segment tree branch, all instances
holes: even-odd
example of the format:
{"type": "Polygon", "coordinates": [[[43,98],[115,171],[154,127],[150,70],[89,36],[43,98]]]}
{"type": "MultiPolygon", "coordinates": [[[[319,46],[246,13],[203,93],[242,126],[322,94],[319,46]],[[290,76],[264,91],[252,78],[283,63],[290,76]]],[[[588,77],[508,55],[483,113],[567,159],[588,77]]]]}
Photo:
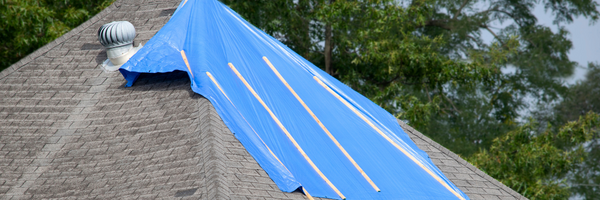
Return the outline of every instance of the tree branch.
{"type": "Polygon", "coordinates": [[[440,92],[441,95],[448,100],[448,101],[452,106],[456,112],[460,113],[462,112],[458,109],[456,107],[452,101],[453,100],[449,99],[446,95],[445,96],[443,92],[440,92]]]}
{"type": "Polygon", "coordinates": [[[480,27],[485,28],[502,44],[502,46],[505,46],[504,42],[498,37],[500,36],[498,36],[486,25],[480,25],[480,27]]]}
{"type": "Polygon", "coordinates": [[[535,43],[533,43],[530,39],[526,39],[526,41],[527,41],[535,48],[537,48],[537,44],[536,46],[535,43]]]}
{"type": "Polygon", "coordinates": [[[432,100],[429,92],[428,87],[429,86],[425,85],[426,92],[430,103],[431,101],[432,103],[432,100]]]}
{"type": "Polygon", "coordinates": [[[448,21],[444,20],[430,20],[425,23],[425,26],[435,26],[439,27],[443,29],[450,30],[450,32],[453,28],[453,27],[448,25],[448,21]]]}
{"type": "Polygon", "coordinates": [[[400,75],[396,75],[396,76],[389,80],[385,81],[383,81],[375,82],[376,85],[381,86],[387,85],[395,81],[396,81],[402,77],[400,75]]]}
{"type": "Polygon", "coordinates": [[[499,12],[505,14],[510,17],[514,19],[515,18],[514,15],[513,15],[510,13],[506,11],[502,10],[500,10],[496,7],[487,11],[483,11],[485,12],[492,11],[499,12]]]}
{"type": "MultiPolygon", "coordinates": [[[[332,38],[332,30],[331,25],[332,24],[328,23],[325,26],[325,47],[324,45],[325,70],[328,74],[333,75],[334,71],[331,66],[332,46],[331,42],[332,38]]],[[[336,0],[329,0],[329,5],[330,5],[336,0]]]]}
{"type": "MultiPolygon", "coordinates": [[[[497,9],[500,7],[497,5],[493,7],[488,9],[488,10],[483,11],[473,14],[476,15],[482,14],[492,11],[498,11],[497,9]]],[[[509,14],[505,13],[506,14],[508,15],[509,14]]]]}
{"type": "Polygon", "coordinates": [[[456,20],[458,16],[462,10],[467,4],[469,0],[464,0],[460,7],[459,8],[454,14],[453,18],[452,19],[456,20]]]}

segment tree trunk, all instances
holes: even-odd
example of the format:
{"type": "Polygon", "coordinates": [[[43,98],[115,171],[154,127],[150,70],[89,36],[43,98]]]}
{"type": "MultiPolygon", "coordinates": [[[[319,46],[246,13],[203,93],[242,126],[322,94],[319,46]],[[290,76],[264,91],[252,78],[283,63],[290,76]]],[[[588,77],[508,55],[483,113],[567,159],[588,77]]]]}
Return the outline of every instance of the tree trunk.
{"type": "Polygon", "coordinates": [[[328,74],[333,75],[333,70],[331,66],[331,52],[332,48],[331,41],[331,25],[329,24],[327,24],[325,29],[325,47],[324,51],[325,63],[325,70],[328,74]]]}
{"type": "MultiPolygon", "coordinates": [[[[327,74],[333,75],[334,73],[334,71],[331,65],[331,58],[332,46],[331,41],[332,33],[331,24],[327,23],[325,29],[325,47],[324,51],[325,63],[325,70],[327,74]]],[[[336,0],[329,0],[329,4],[334,3],[332,2],[336,0]]]]}

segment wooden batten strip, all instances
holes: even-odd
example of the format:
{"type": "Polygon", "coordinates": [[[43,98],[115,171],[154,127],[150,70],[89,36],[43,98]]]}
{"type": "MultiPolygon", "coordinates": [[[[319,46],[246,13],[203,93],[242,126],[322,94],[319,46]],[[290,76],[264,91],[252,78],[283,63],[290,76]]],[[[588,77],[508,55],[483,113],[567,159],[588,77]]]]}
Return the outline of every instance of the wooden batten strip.
{"type": "MultiPolygon", "coordinates": [[[[220,85],[210,72],[206,72],[207,75],[211,80],[218,88],[221,92],[235,108],[243,119],[245,120],[248,125],[269,151],[286,170],[291,174],[289,170],[281,161],[272,151],[268,146],[256,132],[250,124],[245,118],[239,111],[233,102],[229,98],[220,85]]],[[[305,188],[306,187],[302,187],[302,189],[309,200],[314,200],[314,198],[309,194],[305,188]]]]}
{"type": "Polygon", "coordinates": [[[180,52],[183,59],[192,77],[193,79],[194,77],[194,75],[191,69],[186,55],[184,51],[185,50],[181,50],[180,52]]]}
{"type": "Polygon", "coordinates": [[[398,149],[410,159],[414,162],[424,170],[447,189],[457,197],[461,200],[465,200],[464,198],[437,175],[423,164],[407,151],[385,134],[369,120],[348,102],[336,93],[328,86],[321,81],[318,77],[314,76],[312,77],[323,87],[330,93],[333,95],[345,105],[349,108],[364,121],[395,147],[398,149]]]}
{"type": "MultiPolygon", "coordinates": [[[[214,84],[218,87],[218,88],[229,101],[234,107],[238,112],[243,119],[245,120],[248,125],[253,131],[269,151],[278,161],[281,165],[285,167],[288,172],[289,172],[289,170],[280,160],[272,151],[262,139],[256,132],[250,124],[245,118],[239,111],[235,105],[227,95],[221,87],[220,85],[212,75],[210,72],[206,72],[206,73],[214,84]]],[[[291,172],[290,173],[291,175],[291,172]]]]}
{"type": "Polygon", "coordinates": [[[302,189],[305,194],[308,198],[310,200],[314,200],[314,198],[309,194],[305,188],[306,187],[302,187],[302,189]]]}
{"type": "Polygon", "coordinates": [[[243,83],[247,88],[263,106],[265,108],[276,123],[282,130],[288,138],[294,145],[296,148],[307,161],[311,166],[319,175],[342,199],[346,199],[345,197],[330,181],[318,168],[314,163],[303,150],[280,121],[274,114],[271,110],[260,97],[244,78],[233,65],[232,63],[228,63],[229,66],[243,83]]]}
{"type": "Polygon", "coordinates": [[[359,172],[378,193],[380,190],[372,180],[368,176],[364,171],[349,154],[342,146],[338,141],[330,132],[312,111],[299,96],[291,87],[278,71],[266,57],[263,57],[263,59],[276,75],[290,91],[301,104],[305,109],[319,125],[324,131],[327,135],[335,144],[342,152],[346,157],[354,166],[359,172]]]}

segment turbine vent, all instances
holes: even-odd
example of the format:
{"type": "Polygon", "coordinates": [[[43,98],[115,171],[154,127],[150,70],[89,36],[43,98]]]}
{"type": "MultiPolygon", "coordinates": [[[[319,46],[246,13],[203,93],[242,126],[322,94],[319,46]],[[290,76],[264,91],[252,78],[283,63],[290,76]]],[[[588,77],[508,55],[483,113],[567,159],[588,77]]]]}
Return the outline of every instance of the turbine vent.
{"type": "Polygon", "coordinates": [[[116,21],[103,25],[98,31],[98,38],[100,42],[103,46],[107,48],[111,48],[129,45],[133,44],[133,41],[136,35],[136,32],[134,27],[130,22],[126,21],[116,21]]]}
{"type": "Polygon", "coordinates": [[[104,25],[99,28],[98,33],[98,39],[101,44],[107,49],[107,53],[108,59],[104,61],[102,65],[106,71],[115,71],[119,69],[121,65],[127,62],[127,60],[133,56],[142,46],[141,44],[137,47],[133,47],[133,44],[136,33],[134,26],[130,22],[126,21],[115,21],[104,25]]]}

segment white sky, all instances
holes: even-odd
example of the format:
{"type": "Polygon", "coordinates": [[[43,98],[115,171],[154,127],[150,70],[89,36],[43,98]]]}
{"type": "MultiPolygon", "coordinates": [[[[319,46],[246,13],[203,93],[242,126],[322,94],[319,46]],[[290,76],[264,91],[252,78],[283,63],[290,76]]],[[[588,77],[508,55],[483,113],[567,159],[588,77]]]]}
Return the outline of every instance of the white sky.
{"type": "MultiPolygon", "coordinates": [[[[565,81],[570,84],[572,84],[579,80],[584,79],[588,62],[600,62],[600,20],[592,25],[589,20],[582,17],[574,19],[573,23],[569,24],[562,24],[570,33],[570,38],[573,44],[573,48],[569,53],[569,57],[571,60],[579,63],[580,67],[576,68],[574,75],[565,81]]],[[[545,12],[544,5],[538,5],[534,11],[534,13],[538,19],[538,23],[552,28],[553,31],[557,31],[557,25],[552,24],[553,19],[551,11],[545,12]]],[[[595,0],[596,2],[600,2],[599,0],[595,0]]]]}
{"type": "MultiPolygon", "coordinates": [[[[572,41],[573,47],[569,53],[569,58],[573,61],[578,62],[579,66],[575,70],[573,75],[564,81],[568,84],[572,84],[585,79],[586,69],[589,62],[600,62],[600,20],[594,24],[590,24],[588,19],[582,17],[578,17],[571,24],[560,24],[563,26],[570,32],[569,39],[572,41]]],[[[539,5],[534,9],[534,13],[538,20],[538,24],[544,25],[551,28],[555,33],[558,30],[557,25],[553,24],[554,17],[550,11],[546,12],[543,5],[539,5]]],[[[533,110],[538,109],[534,107],[531,107],[520,111],[522,120],[526,119],[533,110]]],[[[482,36],[485,42],[490,42],[495,38],[488,32],[482,30],[482,36]]],[[[499,28],[507,26],[514,22],[508,21],[502,24],[492,24],[492,26],[499,28]]],[[[505,73],[513,73],[517,69],[511,67],[501,70],[505,73]]],[[[533,101],[534,100],[528,97],[529,101],[533,101]]],[[[600,0],[593,0],[595,1],[600,3],[600,0]]]]}
{"type": "MultiPolygon", "coordinates": [[[[573,61],[577,61],[580,66],[576,68],[573,76],[565,80],[568,84],[572,84],[584,79],[588,62],[600,62],[600,20],[593,25],[589,23],[589,20],[582,17],[578,17],[571,24],[562,24],[570,33],[569,37],[572,41],[573,47],[569,53],[569,58],[573,61]]],[[[534,9],[534,13],[538,20],[538,24],[544,25],[550,27],[555,32],[558,30],[557,25],[553,24],[554,17],[550,11],[546,12],[543,5],[539,5],[534,9]]],[[[493,40],[493,36],[487,32],[482,31],[482,36],[484,40],[490,42],[493,40]]],[[[504,27],[513,22],[506,22],[503,24],[491,24],[496,27],[504,27]]],[[[504,69],[504,73],[510,73],[516,69],[504,69]]],[[[600,3],[600,0],[595,0],[595,1],[600,3]]]]}

